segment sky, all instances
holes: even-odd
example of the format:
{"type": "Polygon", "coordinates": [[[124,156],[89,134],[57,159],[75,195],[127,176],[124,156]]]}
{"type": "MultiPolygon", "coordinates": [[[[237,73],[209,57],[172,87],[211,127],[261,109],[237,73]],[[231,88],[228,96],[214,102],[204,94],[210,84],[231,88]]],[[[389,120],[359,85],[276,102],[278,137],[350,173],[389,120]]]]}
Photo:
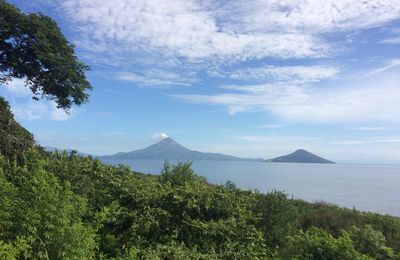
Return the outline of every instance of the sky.
{"type": "Polygon", "coordinates": [[[0,88],[0,94],[9,101],[18,121],[31,131],[40,145],[74,149],[95,155],[110,154],[142,148],[169,136],[190,149],[208,152],[220,152],[238,156],[272,158],[302,148],[334,161],[346,163],[400,163],[400,6],[398,0],[257,0],[203,1],[183,0],[37,0],[33,1],[13,0],[9,1],[25,12],[40,12],[52,17],[58,24],[67,39],[75,45],[77,56],[92,68],[87,77],[93,86],[89,103],[73,108],[69,115],[57,109],[54,103],[45,100],[33,101],[23,79],[17,79],[0,88]]]}

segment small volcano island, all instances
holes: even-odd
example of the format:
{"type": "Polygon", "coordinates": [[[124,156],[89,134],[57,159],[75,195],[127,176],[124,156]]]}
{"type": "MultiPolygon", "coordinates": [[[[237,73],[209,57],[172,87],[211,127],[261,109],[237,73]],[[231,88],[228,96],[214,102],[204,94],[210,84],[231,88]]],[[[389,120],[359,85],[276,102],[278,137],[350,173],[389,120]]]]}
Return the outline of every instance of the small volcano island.
{"type": "Polygon", "coordinates": [[[282,156],[267,160],[264,162],[275,162],[296,163],[309,163],[328,164],[335,164],[335,162],[326,159],[318,156],[303,149],[299,149],[292,153],[282,156]]]}

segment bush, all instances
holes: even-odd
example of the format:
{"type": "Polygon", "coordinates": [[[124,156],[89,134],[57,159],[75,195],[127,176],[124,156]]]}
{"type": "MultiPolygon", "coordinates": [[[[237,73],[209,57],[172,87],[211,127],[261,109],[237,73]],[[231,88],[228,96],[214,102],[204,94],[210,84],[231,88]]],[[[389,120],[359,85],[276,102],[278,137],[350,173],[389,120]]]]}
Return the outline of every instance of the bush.
{"type": "Polygon", "coordinates": [[[301,232],[298,234],[288,238],[288,243],[284,251],[284,255],[288,258],[292,258],[304,260],[318,259],[319,260],[344,260],[367,259],[372,259],[356,251],[348,233],[343,233],[339,238],[335,238],[330,234],[323,230],[318,228],[312,228],[306,232],[301,232]]]}
{"type": "Polygon", "coordinates": [[[273,191],[267,194],[260,194],[257,199],[255,206],[255,213],[260,215],[260,219],[257,226],[263,231],[265,239],[270,247],[272,248],[283,245],[287,236],[289,236],[295,233],[297,229],[298,219],[298,209],[293,205],[293,201],[288,199],[285,193],[277,191],[273,191]]]}
{"type": "Polygon", "coordinates": [[[26,252],[23,252],[30,258],[48,258],[52,259],[69,258],[91,258],[94,254],[95,243],[94,238],[94,234],[91,228],[83,223],[82,218],[86,210],[86,205],[85,200],[73,193],[68,182],[62,183],[51,173],[45,171],[41,165],[42,161],[37,161],[35,166],[31,170],[27,167],[11,166],[2,159],[2,165],[3,173],[0,177],[0,186],[9,192],[7,196],[1,199],[2,209],[0,215],[0,222],[1,228],[0,239],[9,244],[14,243],[20,239],[26,241],[26,252]],[[4,178],[12,175],[14,183],[9,182],[4,178]]]}
{"type": "Polygon", "coordinates": [[[350,236],[354,243],[354,247],[360,252],[364,254],[372,257],[375,259],[389,259],[393,257],[392,249],[388,248],[385,244],[386,240],[384,235],[380,232],[375,230],[370,225],[366,225],[361,228],[353,227],[351,231],[350,236]]]}
{"type": "Polygon", "coordinates": [[[173,165],[171,166],[167,161],[164,163],[164,167],[159,178],[160,183],[165,184],[165,183],[169,183],[173,186],[178,186],[183,185],[186,183],[191,183],[196,181],[205,182],[205,179],[195,174],[191,166],[192,164],[191,162],[181,163],[176,164],[178,165],[173,165]]]}

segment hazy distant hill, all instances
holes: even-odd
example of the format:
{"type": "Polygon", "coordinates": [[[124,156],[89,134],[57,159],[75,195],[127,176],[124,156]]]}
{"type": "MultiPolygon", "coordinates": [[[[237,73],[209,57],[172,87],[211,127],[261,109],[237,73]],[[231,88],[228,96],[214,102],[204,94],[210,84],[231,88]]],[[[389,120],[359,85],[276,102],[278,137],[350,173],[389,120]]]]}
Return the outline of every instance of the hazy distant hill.
{"type": "Polygon", "coordinates": [[[334,162],[328,160],[302,149],[300,149],[290,154],[282,156],[272,159],[266,160],[266,162],[283,162],[304,163],[317,163],[334,164],[334,162]]]}
{"type": "Polygon", "coordinates": [[[124,153],[122,152],[112,155],[105,156],[101,156],[100,159],[107,159],[105,160],[114,159],[150,159],[173,160],[204,160],[227,161],[264,161],[260,158],[255,159],[245,158],[241,158],[233,156],[223,154],[219,153],[207,153],[196,151],[191,150],[181,145],[172,139],[168,137],[157,143],[149,146],[143,149],[133,151],[124,153]]]}

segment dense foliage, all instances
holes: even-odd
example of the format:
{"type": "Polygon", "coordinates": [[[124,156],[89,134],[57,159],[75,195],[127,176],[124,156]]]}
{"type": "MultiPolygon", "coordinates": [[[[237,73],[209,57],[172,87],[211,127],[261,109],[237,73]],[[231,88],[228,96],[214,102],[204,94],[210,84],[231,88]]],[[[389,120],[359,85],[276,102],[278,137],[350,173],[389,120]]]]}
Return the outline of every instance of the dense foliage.
{"type": "Polygon", "coordinates": [[[9,104],[0,96],[0,154],[2,154],[9,158],[20,155],[23,152],[34,146],[34,140],[33,135],[24,128],[14,120],[14,117],[10,110],[9,104]]]}
{"type": "Polygon", "coordinates": [[[4,0],[0,0],[0,84],[8,81],[14,78],[23,78],[35,96],[35,100],[40,96],[55,100],[59,108],[63,108],[67,110],[74,104],[78,105],[87,101],[88,97],[86,91],[92,88],[90,83],[86,80],[85,72],[90,68],[78,60],[74,52],[73,46],[67,41],[54,20],[47,16],[40,14],[25,14],[15,7],[4,0]]]}
{"type": "Polygon", "coordinates": [[[237,189],[231,182],[226,185],[211,185],[193,172],[189,164],[185,163],[173,166],[167,164],[159,177],[137,173],[124,166],[108,166],[93,158],[79,156],[75,153],[57,152],[49,154],[37,149],[32,149],[23,153],[18,161],[1,156],[0,165],[0,259],[24,258],[33,259],[89,259],[93,258],[112,259],[290,259],[397,259],[400,246],[400,218],[361,212],[320,203],[312,204],[288,198],[284,193],[276,191],[267,194],[237,189]]]}

